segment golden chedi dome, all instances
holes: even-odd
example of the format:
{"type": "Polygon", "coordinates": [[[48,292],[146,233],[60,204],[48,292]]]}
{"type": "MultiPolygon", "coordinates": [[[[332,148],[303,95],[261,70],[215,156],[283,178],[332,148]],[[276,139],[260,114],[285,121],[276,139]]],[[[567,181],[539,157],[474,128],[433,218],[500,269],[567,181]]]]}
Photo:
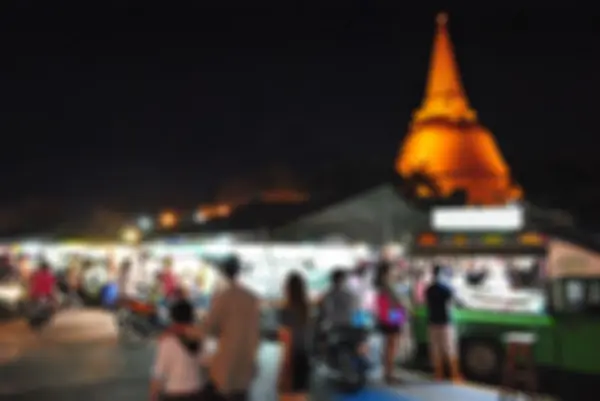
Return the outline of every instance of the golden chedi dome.
{"type": "MultiPolygon", "coordinates": [[[[437,19],[437,28],[431,57],[425,96],[421,106],[414,114],[408,133],[401,148],[396,164],[396,170],[405,179],[417,175],[425,175],[433,181],[441,196],[448,197],[458,190],[465,190],[468,204],[489,205],[503,204],[519,199],[522,191],[513,184],[509,169],[491,133],[478,123],[476,112],[471,108],[463,87],[447,27],[447,16],[441,13],[437,19]]],[[[427,197],[434,195],[426,191],[417,190],[417,196],[427,197]]]]}

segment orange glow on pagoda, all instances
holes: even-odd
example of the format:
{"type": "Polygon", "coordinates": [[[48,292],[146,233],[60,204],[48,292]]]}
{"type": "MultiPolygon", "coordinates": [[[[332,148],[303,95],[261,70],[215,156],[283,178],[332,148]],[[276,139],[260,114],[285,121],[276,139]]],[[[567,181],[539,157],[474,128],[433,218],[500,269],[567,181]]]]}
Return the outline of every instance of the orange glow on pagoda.
{"type": "MultiPolygon", "coordinates": [[[[462,84],[447,26],[447,14],[440,14],[437,18],[437,28],[430,63],[425,95],[421,106],[413,115],[412,121],[396,162],[396,171],[405,179],[419,175],[431,178],[443,198],[449,196],[458,190],[465,190],[468,204],[491,205],[504,204],[521,198],[522,194],[520,188],[513,183],[509,169],[491,133],[478,123],[477,114],[471,107],[462,84]]],[[[432,192],[426,188],[417,187],[416,194],[419,198],[433,196],[432,192]]]]}

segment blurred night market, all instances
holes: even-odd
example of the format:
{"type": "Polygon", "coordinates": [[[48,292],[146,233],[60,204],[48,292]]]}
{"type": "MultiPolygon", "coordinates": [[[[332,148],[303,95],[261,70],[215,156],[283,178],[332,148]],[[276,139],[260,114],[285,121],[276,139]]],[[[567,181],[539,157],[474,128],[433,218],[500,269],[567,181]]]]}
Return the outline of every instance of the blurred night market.
{"type": "Polygon", "coordinates": [[[9,3],[3,13],[5,63],[0,71],[0,127],[5,134],[4,196],[0,204],[0,400],[93,400],[319,400],[480,401],[502,399],[597,400],[600,375],[600,201],[595,107],[600,89],[597,15],[586,7],[492,3],[487,6],[342,1],[294,4],[123,4],[53,4],[32,1],[9,3]],[[251,334],[250,313],[233,306],[242,292],[258,302],[256,370],[247,387],[226,393],[214,373],[236,322],[251,334]],[[202,393],[169,395],[174,373],[154,374],[166,336],[182,340],[172,346],[195,351],[199,331],[202,393]],[[302,390],[283,390],[282,377],[299,374],[284,363],[299,331],[298,320],[287,319],[294,298],[293,281],[304,291],[310,352],[305,369],[310,377],[302,390]],[[327,320],[328,298],[340,290],[353,305],[352,331],[361,334],[350,346],[336,337],[333,323],[327,320]],[[435,321],[437,285],[443,288],[444,322],[435,321]],[[184,330],[175,309],[190,304],[193,315],[184,330]],[[394,315],[398,330],[388,330],[394,315]]]}

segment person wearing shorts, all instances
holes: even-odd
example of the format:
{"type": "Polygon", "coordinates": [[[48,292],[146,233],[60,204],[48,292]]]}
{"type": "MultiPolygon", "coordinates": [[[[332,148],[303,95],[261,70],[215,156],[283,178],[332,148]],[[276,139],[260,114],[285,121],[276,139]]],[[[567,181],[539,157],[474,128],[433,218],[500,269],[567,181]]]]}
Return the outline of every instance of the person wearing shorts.
{"type": "Polygon", "coordinates": [[[396,361],[396,357],[398,353],[402,331],[408,309],[403,301],[395,292],[393,286],[394,278],[393,271],[389,263],[382,261],[377,267],[375,279],[375,287],[377,288],[376,303],[377,326],[378,332],[382,335],[384,342],[384,347],[383,354],[384,380],[389,384],[396,384],[401,380],[395,375],[396,361]]]}
{"type": "Polygon", "coordinates": [[[452,291],[449,287],[442,282],[442,267],[436,265],[433,270],[433,280],[426,290],[426,298],[428,314],[428,327],[430,360],[434,370],[435,378],[439,380],[443,379],[445,362],[448,362],[453,381],[462,381],[462,376],[460,370],[459,360],[457,351],[453,325],[452,326],[450,309],[453,296],[452,291]]]}

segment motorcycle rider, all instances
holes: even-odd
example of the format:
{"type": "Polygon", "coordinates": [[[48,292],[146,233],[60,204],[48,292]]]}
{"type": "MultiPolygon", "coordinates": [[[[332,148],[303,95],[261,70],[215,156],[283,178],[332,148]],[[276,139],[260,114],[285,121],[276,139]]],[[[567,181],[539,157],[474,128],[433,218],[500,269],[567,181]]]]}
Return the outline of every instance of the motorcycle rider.
{"type": "MultiPolygon", "coordinates": [[[[321,333],[326,336],[333,335],[341,339],[345,342],[356,343],[356,349],[357,355],[363,356],[364,367],[366,368],[366,354],[368,350],[366,343],[363,338],[365,331],[365,327],[361,324],[355,326],[355,318],[360,312],[360,303],[356,295],[347,285],[347,274],[343,269],[338,269],[333,272],[331,280],[332,284],[331,288],[324,296],[321,302],[321,308],[320,325],[321,333]]],[[[335,345],[332,350],[328,346],[326,352],[329,356],[337,351],[335,345]]]]}
{"type": "Polygon", "coordinates": [[[347,327],[352,325],[354,314],[358,309],[358,303],[355,295],[347,286],[347,279],[346,272],[341,269],[337,269],[332,273],[331,280],[331,287],[322,299],[321,303],[323,322],[327,327],[347,327]]]}
{"type": "Polygon", "coordinates": [[[30,324],[35,327],[40,327],[44,322],[48,320],[56,306],[56,299],[55,295],[56,285],[56,280],[52,272],[49,264],[45,261],[41,261],[39,267],[31,276],[29,290],[29,298],[32,308],[30,319],[30,324]]]}
{"type": "Polygon", "coordinates": [[[54,300],[56,280],[51,270],[49,265],[46,261],[42,261],[36,271],[32,275],[29,290],[30,300],[34,301],[45,300],[54,300]]]}

